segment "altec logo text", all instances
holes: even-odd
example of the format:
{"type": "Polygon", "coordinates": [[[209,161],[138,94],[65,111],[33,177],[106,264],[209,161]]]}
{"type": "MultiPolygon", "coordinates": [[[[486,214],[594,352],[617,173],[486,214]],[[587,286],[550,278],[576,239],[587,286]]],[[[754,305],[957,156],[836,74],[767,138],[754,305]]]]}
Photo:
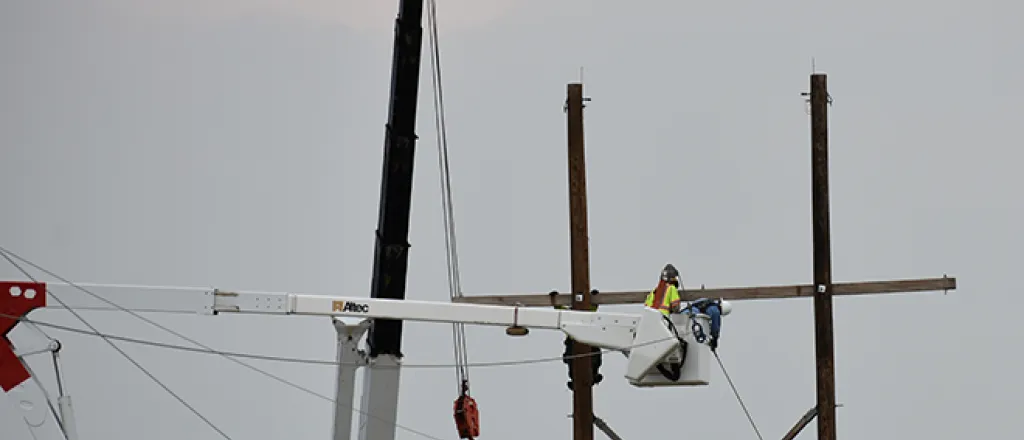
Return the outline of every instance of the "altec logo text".
{"type": "Polygon", "coordinates": [[[332,301],[332,311],[337,312],[347,312],[364,313],[368,313],[369,309],[369,305],[348,301],[332,301]]]}

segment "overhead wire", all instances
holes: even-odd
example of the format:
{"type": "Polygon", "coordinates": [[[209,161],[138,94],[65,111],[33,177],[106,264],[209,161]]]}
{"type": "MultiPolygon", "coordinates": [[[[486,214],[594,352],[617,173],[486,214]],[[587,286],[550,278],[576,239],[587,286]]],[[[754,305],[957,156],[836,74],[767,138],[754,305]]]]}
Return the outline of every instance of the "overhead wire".
{"type": "Polygon", "coordinates": [[[724,374],[733,392],[745,414],[759,440],[764,440],[758,428],[744,402],[727,371],[721,359],[716,351],[713,351],[714,355],[724,374]]]}
{"type": "MultiPolygon", "coordinates": [[[[115,344],[111,340],[101,336],[107,343],[154,382],[168,393],[220,435],[226,439],[232,439],[225,432],[199,411],[176,393],[139,363],[115,344]]],[[[0,255],[10,263],[25,276],[34,282],[37,280],[26,270],[11,258],[13,256],[21,260],[27,264],[32,265],[31,263],[23,260],[16,255],[1,247],[0,248],[0,255]]],[[[74,316],[86,326],[95,332],[99,333],[96,328],[75,311],[69,309],[74,316]]],[[[63,305],[66,305],[59,297],[48,291],[48,295],[63,305]]]]}
{"type": "MultiPolygon", "coordinates": [[[[234,358],[220,353],[206,345],[142,316],[92,292],[77,284],[1,246],[0,253],[26,276],[34,280],[30,274],[10,259],[12,257],[60,281],[109,305],[134,316],[158,328],[205,349],[214,354],[219,354],[229,360],[291,387],[347,408],[364,416],[378,420],[414,434],[434,440],[442,440],[442,439],[400,424],[396,421],[385,419],[355,407],[350,403],[342,403],[309,389],[234,358]]],[[[160,382],[109,340],[104,337],[104,340],[146,373],[155,381],[160,382]]],[[[100,334],[96,329],[89,324],[76,312],[69,308],[68,309],[95,333],[100,334]]],[[[62,301],[48,289],[48,293],[55,299],[63,305],[62,301]]],[[[175,394],[165,387],[167,391],[176,396],[175,394]]],[[[223,435],[228,438],[223,432],[217,429],[223,435]]]]}
{"type": "MultiPolygon", "coordinates": [[[[336,366],[343,365],[363,365],[358,363],[290,357],[265,355],[191,347],[117,335],[109,333],[103,333],[21,317],[20,321],[36,325],[89,336],[106,338],[134,344],[180,351],[227,356],[232,357],[290,363],[336,366]]],[[[558,356],[512,360],[469,363],[466,366],[479,368],[492,367],[507,367],[555,362],[562,362],[565,358],[558,356]]],[[[383,365],[373,367],[379,369],[397,368],[406,369],[444,369],[456,367],[456,364],[404,364],[400,366],[393,366],[383,365]]],[[[676,338],[673,336],[665,338],[633,345],[629,349],[649,345],[676,338]]],[[[568,359],[596,356],[598,352],[567,355],[568,359]]],[[[15,319],[20,317],[0,313],[0,317],[15,319]]],[[[618,350],[602,349],[600,354],[615,352],[618,350]]]]}
{"type": "MultiPolygon", "coordinates": [[[[445,242],[446,260],[450,299],[454,300],[463,296],[462,292],[455,224],[446,128],[446,121],[443,94],[438,26],[435,0],[427,0],[428,43],[430,50],[430,61],[432,81],[435,128],[435,133],[438,152],[438,162],[443,220],[445,231],[445,242]]],[[[468,394],[469,374],[467,342],[464,323],[452,323],[457,390],[459,394],[468,394]]]]}

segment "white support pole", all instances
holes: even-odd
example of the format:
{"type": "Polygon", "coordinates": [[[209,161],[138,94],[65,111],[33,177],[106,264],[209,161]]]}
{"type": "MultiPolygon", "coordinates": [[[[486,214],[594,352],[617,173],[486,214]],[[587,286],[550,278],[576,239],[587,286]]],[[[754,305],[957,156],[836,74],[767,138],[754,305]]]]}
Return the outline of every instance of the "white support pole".
{"type": "Polygon", "coordinates": [[[365,355],[358,347],[359,342],[369,328],[370,320],[364,320],[354,325],[346,323],[340,319],[333,317],[333,323],[337,333],[338,343],[338,353],[337,358],[339,363],[337,372],[334,422],[332,436],[332,440],[351,440],[353,429],[352,423],[353,413],[352,407],[354,403],[356,372],[365,362],[365,355]]]}
{"type": "Polygon", "coordinates": [[[383,355],[371,360],[371,364],[365,370],[363,395],[361,408],[363,412],[361,419],[359,440],[395,440],[399,392],[401,359],[391,355],[383,355]]]}
{"type": "Polygon", "coordinates": [[[60,413],[63,430],[68,440],[78,440],[77,426],[72,405],[71,397],[66,395],[58,397],[58,408],[60,413]]]}

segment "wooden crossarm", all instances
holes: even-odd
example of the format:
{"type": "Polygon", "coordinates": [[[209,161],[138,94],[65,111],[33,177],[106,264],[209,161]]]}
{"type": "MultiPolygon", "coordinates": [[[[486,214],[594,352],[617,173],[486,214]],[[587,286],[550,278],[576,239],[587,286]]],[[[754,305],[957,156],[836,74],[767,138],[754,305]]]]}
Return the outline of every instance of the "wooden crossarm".
{"type": "MultiPolygon", "coordinates": [[[[947,291],[956,289],[956,278],[944,276],[939,278],[837,283],[833,284],[833,295],[859,295],[903,293],[933,291],[947,291]]],[[[813,285],[797,285],[687,289],[682,292],[684,299],[690,300],[702,297],[721,298],[732,301],[739,300],[755,300],[811,297],[814,292],[813,285]]],[[[454,302],[488,305],[518,305],[526,307],[550,307],[552,303],[549,294],[510,294],[506,295],[475,295],[456,298],[454,302]]],[[[648,291],[601,292],[591,298],[597,304],[643,304],[648,291]]],[[[569,294],[558,294],[555,299],[556,305],[570,305],[571,299],[569,294]]]]}

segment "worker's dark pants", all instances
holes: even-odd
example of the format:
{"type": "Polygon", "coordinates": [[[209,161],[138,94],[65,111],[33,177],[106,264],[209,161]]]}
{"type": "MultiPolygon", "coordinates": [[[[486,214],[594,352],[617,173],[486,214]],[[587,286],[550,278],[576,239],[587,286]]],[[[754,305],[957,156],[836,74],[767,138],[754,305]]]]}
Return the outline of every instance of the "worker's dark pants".
{"type": "Polygon", "coordinates": [[[715,339],[719,338],[721,326],[721,310],[719,306],[715,304],[711,304],[704,307],[692,306],[686,311],[692,313],[702,313],[708,315],[710,319],[710,336],[715,339]]]}
{"type": "MultiPolygon", "coordinates": [[[[563,361],[567,366],[570,381],[573,380],[572,361],[574,342],[571,338],[567,337],[565,339],[565,350],[563,354],[563,361]]],[[[602,353],[600,348],[591,346],[591,356],[592,375],[596,378],[599,372],[600,367],[602,364],[602,353]]]]}

